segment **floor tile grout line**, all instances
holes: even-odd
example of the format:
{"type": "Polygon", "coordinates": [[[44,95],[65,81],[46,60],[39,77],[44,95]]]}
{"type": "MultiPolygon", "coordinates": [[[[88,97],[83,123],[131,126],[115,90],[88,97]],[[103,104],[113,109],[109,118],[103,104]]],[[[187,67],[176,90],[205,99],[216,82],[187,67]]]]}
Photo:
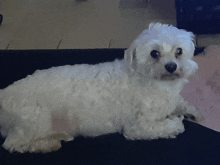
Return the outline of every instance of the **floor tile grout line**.
{"type": "Polygon", "coordinates": [[[62,38],[61,38],[58,44],[57,48],[58,50],[62,41],[62,38]]]}
{"type": "Polygon", "coordinates": [[[112,39],[110,39],[108,46],[109,49],[111,46],[112,39]]]}
{"type": "Polygon", "coordinates": [[[8,44],[5,49],[5,50],[9,50],[8,49],[10,45],[10,43],[11,39],[8,43],[8,44]]]}

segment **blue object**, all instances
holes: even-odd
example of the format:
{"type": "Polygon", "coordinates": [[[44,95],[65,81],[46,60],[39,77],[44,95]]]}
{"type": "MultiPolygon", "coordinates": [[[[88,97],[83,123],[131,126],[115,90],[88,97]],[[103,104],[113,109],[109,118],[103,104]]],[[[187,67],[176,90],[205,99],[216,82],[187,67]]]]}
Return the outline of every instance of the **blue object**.
{"type": "Polygon", "coordinates": [[[179,28],[188,30],[193,32],[196,34],[205,34],[212,33],[210,34],[220,33],[220,1],[218,0],[175,0],[177,21],[177,27],[179,28]]]}

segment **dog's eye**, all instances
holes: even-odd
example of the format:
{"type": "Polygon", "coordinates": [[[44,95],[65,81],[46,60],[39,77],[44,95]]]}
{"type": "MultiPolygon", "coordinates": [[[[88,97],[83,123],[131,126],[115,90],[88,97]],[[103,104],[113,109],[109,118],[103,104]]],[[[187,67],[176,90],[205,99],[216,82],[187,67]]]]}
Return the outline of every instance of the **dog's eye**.
{"type": "Polygon", "coordinates": [[[157,58],[161,55],[160,54],[158,51],[154,50],[152,51],[150,52],[152,53],[150,53],[152,57],[156,59],[157,58]]]}
{"type": "Polygon", "coordinates": [[[182,48],[177,48],[176,56],[177,54],[178,56],[182,55],[182,48]]]}

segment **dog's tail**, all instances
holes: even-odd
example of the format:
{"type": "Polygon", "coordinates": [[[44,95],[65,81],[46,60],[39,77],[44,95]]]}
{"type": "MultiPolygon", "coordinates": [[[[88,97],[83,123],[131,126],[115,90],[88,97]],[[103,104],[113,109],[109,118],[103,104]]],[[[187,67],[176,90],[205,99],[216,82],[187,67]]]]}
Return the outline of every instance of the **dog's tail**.
{"type": "Polygon", "coordinates": [[[5,137],[7,135],[7,131],[5,131],[5,127],[7,124],[7,123],[11,121],[8,117],[10,117],[9,113],[8,115],[6,111],[5,112],[2,106],[2,102],[1,91],[0,89],[0,137],[5,137]]]}
{"type": "Polygon", "coordinates": [[[1,93],[1,89],[0,91],[0,113],[1,111],[2,106],[1,93]]]}
{"type": "MultiPolygon", "coordinates": [[[[2,133],[1,133],[3,122],[3,118],[2,120],[3,116],[2,118],[3,114],[2,116],[3,113],[2,104],[1,96],[0,99],[0,136],[1,138],[1,134],[3,137],[2,133]]],[[[1,95],[1,91],[0,89],[0,93],[1,95]]]]}
{"type": "Polygon", "coordinates": [[[1,95],[1,89],[0,91],[0,111],[1,109],[2,104],[1,95]]]}
{"type": "Polygon", "coordinates": [[[3,106],[2,107],[2,103],[0,103],[0,136],[4,138],[11,132],[9,131],[13,131],[11,130],[16,126],[15,123],[19,123],[16,121],[20,121],[18,120],[20,119],[11,113],[5,110],[3,106]]]}

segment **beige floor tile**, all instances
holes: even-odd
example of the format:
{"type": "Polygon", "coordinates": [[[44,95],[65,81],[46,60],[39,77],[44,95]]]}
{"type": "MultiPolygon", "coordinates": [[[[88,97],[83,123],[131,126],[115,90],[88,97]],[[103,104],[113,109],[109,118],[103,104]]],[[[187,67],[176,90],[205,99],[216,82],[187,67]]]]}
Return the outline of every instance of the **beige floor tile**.
{"type": "Polygon", "coordinates": [[[103,10],[107,7],[101,3],[97,3],[97,1],[90,1],[92,2],[78,4],[74,9],[74,11],[70,13],[71,17],[67,18],[66,17],[68,24],[68,30],[66,30],[65,34],[62,41],[60,45],[60,49],[64,49],[69,48],[69,49],[78,48],[80,49],[85,48],[107,48],[109,44],[110,38],[108,38],[108,31],[110,28],[109,29],[108,24],[109,20],[113,25],[115,23],[111,22],[112,17],[109,18],[109,9],[103,10]]]}
{"type": "Polygon", "coordinates": [[[65,11],[63,13],[62,9],[64,9],[58,5],[51,0],[49,1],[36,1],[32,0],[27,6],[26,4],[26,14],[22,21],[22,23],[20,27],[18,27],[14,35],[11,39],[8,49],[55,49],[57,48],[59,43],[62,38],[62,35],[65,31],[65,19],[63,18],[67,15],[65,11]]]}
{"type": "Polygon", "coordinates": [[[60,46],[60,48],[68,48],[66,47],[75,48],[108,48],[109,46],[110,41],[115,35],[115,30],[116,28],[117,30],[120,19],[120,13],[118,8],[119,2],[119,0],[110,1],[106,0],[93,0],[95,1],[91,1],[88,3],[83,3],[79,4],[73,13],[74,22],[73,20],[71,25],[68,25],[73,28],[68,32],[66,34],[63,38],[63,40],[60,46]]]}
{"type": "Polygon", "coordinates": [[[14,34],[21,24],[26,14],[26,8],[27,2],[23,1],[21,2],[14,0],[1,0],[0,9],[0,13],[3,14],[3,22],[1,26],[0,27],[0,49],[6,49],[8,46],[14,34]]]}
{"type": "MultiPolygon", "coordinates": [[[[120,1],[119,6],[114,10],[117,10],[118,15],[115,15],[114,19],[114,23],[113,26],[109,26],[107,27],[111,27],[109,34],[110,38],[111,38],[109,46],[111,48],[127,48],[131,43],[141,32],[144,28],[144,27],[146,23],[147,14],[146,16],[147,8],[147,2],[143,3],[143,1],[137,0],[133,2],[133,6],[130,5],[132,4],[127,5],[128,1],[124,0],[125,1],[120,1]]],[[[111,22],[108,23],[111,25],[111,22]]]]}
{"type": "Polygon", "coordinates": [[[24,49],[22,48],[29,49],[56,49],[61,38],[61,36],[59,35],[62,31],[62,27],[60,27],[57,23],[56,15],[53,15],[49,17],[51,18],[43,17],[43,15],[36,16],[34,15],[28,14],[27,19],[25,19],[20,27],[19,27],[11,40],[10,44],[8,48],[9,49],[24,49]]]}
{"type": "Polygon", "coordinates": [[[214,34],[216,35],[212,34],[214,35],[198,35],[196,36],[197,40],[197,46],[200,47],[205,47],[211,45],[220,45],[220,34],[214,34]]]}
{"type": "Polygon", "coordinates": [[[166,19],[171,20],[176,19],[175,2],[175,0],[151,0],[149,1],[148,10],[149,11],[148,16],[152,19],[158,19],[158,18],[162,20],[168,20],[166,19]]]}

